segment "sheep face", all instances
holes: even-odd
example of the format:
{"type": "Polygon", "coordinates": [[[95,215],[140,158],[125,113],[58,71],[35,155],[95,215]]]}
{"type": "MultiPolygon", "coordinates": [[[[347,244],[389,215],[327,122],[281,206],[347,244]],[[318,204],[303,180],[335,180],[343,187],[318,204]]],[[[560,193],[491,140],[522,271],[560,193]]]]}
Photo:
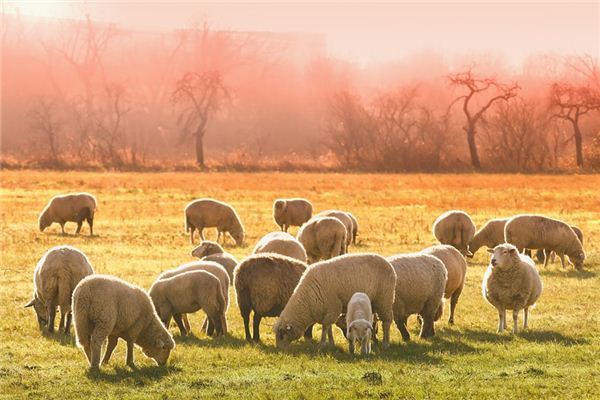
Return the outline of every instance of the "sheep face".
{"type": "Polygon", "coordinates": [[[46,228],[50,226],[52,222],[48,214],[47,210],[44,210],[40,216],[39,219],[39,228],[40,232],[43,232],[46,228]]]}
{"type": "Polygon", "coordinates": [[[286,202],[285,200],[276,200],[274,203],[273,208],[276,216],[278,216],[282,213],[285,212],[287,207],[286,202]]]}
{"type": "Polygon", "coordinates": [[[512,268],[519,259],[519,255],[516,247],[512,245],[508,244],[502,244],[497,246],[493,249],[488,249],[488,252],[492,254],[490,262],[493,268],[497,268],[499,270],[508,270],[512,268]]]}
{"type": "Polygon", "coordinates": [[[361,351],[364,355],[368,345],[370,344],[373,331],[372,324],[368,321],[363,319],[361,320],[356,320],[351,322],[347,329],[347,337],[350,342],[359,342],[361,345],[361,351]]]}
{"type": "Polygon", "coordinates": [[[569,254],[569,258],[574,265],[577,270],[579,270],[583,269],[583,263],[585,260],[585,253],[583,251],[570,255],[569,254]]]}
{"type": "Polygon", "coordinates": [[[154,359],[157,364],[161,366],[166,365],[171,351],[175,346],[173,339],[167,335],[162,335],[166,337],[157,338],[155,342],[152,346],[143,347],[142,350],[147,357],[154,359]]]}
{"type": "Polygon", "coordinates": [[[35,297],[23,307],[27,308],[32,306],[36,313],[40,329],[48,324],[48,320],[47,309],[43,303],[39,298],[35,297]]]}
{"type": "Polygon", "coordinates": [[[299,332],[293,327],[289,324],[284,324],[279,322],[274,325],[273,330],[276,336],[276,347],[281,348],[287,347],[292,341],[299,339],[303,332],[299,332]]]}
{"type": "Polygon", "coordinates": [[[193,249],[191,253],[193,257],[202,258],[214,254],[223,252],[222,247],[218,243],[210,241],[203,241],[202,243],[193,249]]]}
{"type": "Polygon", "coordinates": [[[230,234],[235,241],[237,246],[242,246],[243,244],[244,237],[244,233],[242,229],[238,230],[235,230],[230,232],[230,234]]]}

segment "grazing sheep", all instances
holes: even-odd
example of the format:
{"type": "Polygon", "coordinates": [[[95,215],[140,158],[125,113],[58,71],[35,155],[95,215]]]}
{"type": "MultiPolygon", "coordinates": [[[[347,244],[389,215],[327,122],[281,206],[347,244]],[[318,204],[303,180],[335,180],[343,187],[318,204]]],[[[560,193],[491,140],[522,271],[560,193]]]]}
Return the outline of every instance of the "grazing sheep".
{"type": "Polygon", "coordinates": [[[529,308],[535,305],[542,292],[542,282],[534,263],[529,257],[519,254],[517,248],[513,245],[507,243],[496,246],[493,250],[488,248],[488,252],[492,253],[491,261],[483,277],[482,288],[483,297],[498,310],[499,316],[498,333],[502,332],[507,327],[506,320],[506,310],[513,310],[513,333],[518,333],[518,313],[522,308],[524,312],[524,321],[523,328],[527,330],[529,308]]]}
{"type": "Polygon", "coordinates": [[[410,335],[407,329],[407,318],[413,314],[418,314],[422,319],[420,338],[427,338],[435,335],[434,322],[440,318],[443,312],[443,299],[447,278],[447,272],[441,260],[431,255],[419,253],[395,255],[387,258],[394,268],[397,277],[395,291],[394,312],[394,318],[404,341],[410,340],[410,335]]]}
{"type": "Polygon", "coordinates": [[[194,231],[197,229],[202,240],[205,240],[203,233],[203,229],[209,227],[216,227],[218,231],[217,243],[223,234],[223,242],[225,242],[227,231],[235,241],[237,246],[242,246],[244,237],[244,229],[239,217],[234,208],[227,204],[213,199],[199,199],[191,202],[186,206],[184,211],[186,232],[190,232],[190,240],[193,245],[194,231]]]}
{"type": "Polygon", "coordinates": [[[393,316],[394,292],[396,279],[396,275],[391,265],[381,256],[374,254],[347,254],[330,260],[322,261],[311,266],[305,272],[273,328],[276,338],[277,347],[282,347],[299,338],[309,325],[317,323],[322,323],[321,347],[326,344],[327,335],[329,332],[329,343],[333,346],[333,337],[331,333],[331,326],[345,310],[353,294],[357,292],[363,292],[370,298],[373,310],[383,322],[383,345],[386,349],[389,345],[389,331],[393,316]]]}
{"type": "Polygon", "coordinates": [[[91,275],[84,279],[78,284],[73,293],[73,313],[78,346],[82,347],[91,367],[96,370],[99,366],[103,341],[108,338],[108,343],[102,363],[107,365],[119,338],[124,339],[127,343],[127,354],[126,359],[128,367],[135,368],[133,352],[134,343],[140,346],[145,355],[152,358],[160,365],[165,365],[172,350],[175,346],[172,336],[165,328],[159,319],[149,296],[144,290],[115,277],[103,275],[91,275]]]}
{"type": "Polygon", "coordinates": [[[262,253],[276,253],[297,259],[305,263],[307,260],[307,256],[306,251],[300,242],[291,235],[286,232],[272,232],[261,238],[253,250],[253,254],[262,253]]]}
{"type": "Polygon", "coordinates": [[[149,291],[149,295],[163,324],[168,328],[172,316],[179,328],[182,336],[186,336],[188,332],[182,320],[182,314],[192,313],[201,309],[205,311],[215,329],[217,336],[227,333],[227,326],[225,314],[226,310],[226,305],[220,280],[213,274],[203,270],[196,270],[179,274],[172,277],[155,281],[149,291]]]}
{"type": "MultiPolygon", "coordinates": [[[[237,301],[244,323],[246,340],[260,341],[260,335],[259,330],[260,322],[263,317],[274,317],[279,316],[293,292],[306,268],[306,264],[295,259],[277,254],[261,253],[250,256],[241,262],[235,271],[234,279],[237,301]],[[253,336],[250,335],[249,320],[251,311],[253,314],[253,336]]],[[[312,337],[312,325],[305,332],[305,337],[312,337]]]]}
{"type": "Polygon", "coordinates": [[[64,334],[69,334],[72,317],[71,308],[71,298],[73,291],[79,282],[87,276],[94,273],[93,269],[84,253],[74,247],[66,246],[57,246],[47,251],[38,262],[34,272],[34,291],[32,300],[24,307],[34,307],[40,327],[46,326],[50,332],[54,332],[54,324],[57,307],[60,307],[61,317],[58,330],[64,329],[64,334]]]}
{"type": "MultiPolygon", "coordinates": [[[[563,268],[565,268],[564,255],[567,255],[576,269],[581,270],[585,259],[585,255],[582,244],[573,230],[569,225],[559,220],[540,215],[522,214],[511,218],[507,223],[505,227],[505,242],[515,245],[519,251],[526,249],[544,249],[549,251],[553,251],[559,256],[563,268]]],[[[545,257],[544,267],[548,265],[549,257],[545,257]]]]}
{"type": "Polygon", "coordinates": [[[436,257],[442,261],[447,271],[447,280],[444,292],[444,298],[451,299],[450,306],[450,314],[448,322],[454,324],[455,309],[459,298],[463,290],[467,268],[467,264],[460,252],[450,245],[434,245],[421,251],[421,253],[428,254],[436,257]]]}
{"type": "Polygon", "coordinates": [[[353,218],[350,217],[348,213],[338,210],[327,210],[319,213],[314,217],[330,217],[337,218],[344,226],[346,230],[346,247],[349,246],[352,241],[354,234],[354,227],[353,218]]]}
{"type": "Polygon", "coordinates": [[[469,251],[474,255],[481,247],[485,246],[488,248],[493,248],[496,246],[505,242],[504,237],[504,231],[505,225],[509,218],[500,218],[496,219],[491,219],[487,221],[483,227],[476,232],[469,245],[469,251]]]}
{"type": "Polygon", "coordinates": [[[354,355],[354,348],[356,340],[361,344],[361,355],[368,355],[371,351],[371,337],[373,333],[373,316],[370,299],[365,293],[358,292],[352,296],[347,306],[346,320],[347,332],[347,337],[349,344],[349,352],[354,355]]]}
{"type": "Polygon", "coordinates": [[[314,217],[302,226],[298,232],[297,238],[306,250],[307,256],[309,263],[315,262],[321,259],[327,259],[341,255],[346,253],[346,236],[347,234],[345,226],[336,218],[330,217],[314,217]]]}
{"type": "MultiPolygon", "coordinates": [[[[549,255],[550,259],[550,262],[554,262],[554,259],[555,253],[549,250],[543,249],[538,249],[536,252],[536,256],[537,260],[541,263],[545,263],[546,258],[547,256],[545,255],[549,255]]],[[[583,233],[579,227],[572,225],[571,224],[571,228],[575,233],[577,237],[583,246],[584,241],[583,238],[583,233]]]]}
{"type": "Polygon", "coordinates": [[[440,243],[451,245],[459,250],[464,256],[472,257],[472,253],[467,249],[475,234],[476,228],[473,222],[467,213],[459,210],[452,210],[444,213],[437,218],[433,225],[433,234],[440,243]]]}
{"type": "MultiPolygon", "coordinates": [[[[229,306],[229,290],[230,280],[227,271],[219,264],[213,261],[199,260],[201,261],[192,262],[181,265],[177,268],[166,271],[160,274],[157,280],[166,279],[187,272],[201,270],[206,271],[214,275],[219,279],[224,299],[226,304],[225,309],[227,310],[229,306]]],[[[203,322],[201,330],[204,331],[209,335],[213,335],[214,328],[207,317],[203,322]]],[[[182,320],[187,332],[191,332],[191,328],[186,314],[182,314],[182,320]]]]}
{"type": "MultiPolygon", "coordinates": [[[[348,339],[347,332],[347,327],[346,314],[342,313],[338,319],[335,324],[342,332],[345,338],[348,339]]],[[[378,322],[377,314],[373,312],[373,319],[372,326],[373,330],[372,332],[371,339],[374,343],[378,343],[377,335],[378,333],[378,326],[377,322],[378,322]]]]}
{"type": "Polygon", "coordinates": [[[213,261],[218,263],[223,266],[229,275],[230,283],[233,284],[233,273],[234,269],[238,263],[238,260],[232,255],[224,250],[218,243],[211,241],[207,241],[205,240],[192,250],[191,255],[205,261],[213,261]]]}
{"type": "Polygon", "coordinates": [[[358,233],[358,228],[359,228],[357,220],[355,216],[349,212],[347,212],[347,214],[352,221],[353,226],[352,233],[352,244],[355,245],[356,245],[356,240],[358,233]]]}
{"type": "Polygon", "coordinates": [[[81,192],[83,193],[73,193],[55,196],[50,200],[41,213],[39,217],[39,228],[42,232],[54,222],[58,223],[61,227],[62,234],[65,234],[64,226],[66,222],[77,222],[77,228],[76,233],[79,234],[84,220],[86,220],[90,229],[90,236],[93,236],[93,226],[94,214],[97,206],[97,202],[95,197],[89,193],[81,192]]]}
{"type": "Polygon", "coordinates": [[[276,223],[281,229],[282,231],[287,232],[290,226],[300,226],[312,218],[313,206],[308,200],[300,198],[294,198],[290,199],[276,199],[273,204],[273,217],[276,223]]]}

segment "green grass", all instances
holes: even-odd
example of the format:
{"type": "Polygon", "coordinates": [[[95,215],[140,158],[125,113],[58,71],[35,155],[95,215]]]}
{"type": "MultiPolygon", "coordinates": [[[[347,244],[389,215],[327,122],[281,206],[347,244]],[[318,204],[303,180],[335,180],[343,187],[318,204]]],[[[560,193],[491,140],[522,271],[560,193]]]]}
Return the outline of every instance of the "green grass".
{"type": "MultiPolygon", "coordinates": [[[[385,398],[600,398],[600,287],[598,245],[600,234],[600,176],[443,175],[237,174],[162,173],[158,174],[2,171],[0,194],[1,259],[0,264],[0,398],[172,398],[385,398]],[[228,317],[230,335],[212,340],[202,335],[182,338],[175,327],[170,328],[177,343],[167,368],[159,368],[136,349],[137,372],[125,367],[125,345],[120,342],[109,364],[98,373],[88,373],[86,358],[70,337],[40,333],[33,311],[21,308],[31,297],[33,267],[48,247],[68,243],[87,253],[97,273],[111,273],[148,289],[159,272],[191,260],[189,239],[183,231],[183,206],[192,199],[205,196],[226,200],[236,207],[248,231],[244,247],[227,249],[239,258],[249,254],[258,237],[276,228],[271,218],[271,201],[280,195],[309,197],[317,210],[336,208],[351,210],[360,220],[359,246],[350,248],[351,252],[373,251],[385,255],[418,250],[435,242],[429,230],[434,219],[446,209],[461,208],[470,213],[479,227],[488,218],[533,211],[561,218],[584,229],[588,258],[583,272],[561,270],[558,262],[542,272],[544,291],[530,318],[530,329],[517,335],[496,333],[497,313],[481,296],[481,281],[488,259],[483,249],[470,261],[465,289],[458,303],[455,327],[447,324],[443,316],[433,340],[419,340],[414,317],[409,321],[413,342],[402,344],[398,330],[393,326],[392,347],[384,352],[376,347],[370,358],[350,357],[340,331],[336,331],[336,348],[320,352],[316,342],[300,340],[285,351],[276,350],[270,328],[275,319],[264,319],[261,331],[264,344],[247,344],[243,339],[243,327],[233,292],[228,317]],[[70,235],[60,236],[57,225],[42,234],[37,229],[37,215],[49,198],[59,192],[87,190],[98,196],[99,206],[95,227],[97,237],[73,236],[75,225],[66,225],[70,235]]],[[[202,315],[191,316],[192,330],[198,333],[202,315]]]]}

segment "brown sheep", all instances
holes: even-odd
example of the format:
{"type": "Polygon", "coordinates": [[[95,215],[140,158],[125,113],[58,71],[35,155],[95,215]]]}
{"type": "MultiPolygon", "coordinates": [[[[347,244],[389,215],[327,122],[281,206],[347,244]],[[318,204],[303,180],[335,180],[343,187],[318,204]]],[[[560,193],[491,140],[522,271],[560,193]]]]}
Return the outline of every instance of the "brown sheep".
{"type": "Polygon", "coordinates": [[[84,220],[86,220],[90,229],[90,236],[93,236],[93,226],[94,214],[96,210],[97,204],[96,198],[92,195],[88,193],[83,192],[81,193],[73,193],[55,196],[50,200],[41,213],[39,217],[39,230],[43,232],[50,225],[55,222],[61,226],[62,234],[65,234],[64,226],[66,222],[77,222],[77,227],[76,233],[79,234],[84,220]]]}
{"type": "Polygon", "coordinates": [[[273,217],[276,223],[281,229],[281,231],[287,232],[290,226],[300,226],[312,218],[313,206],[308,200],[300,198],[293,198],[289,199],[276,199],[273,204],[273,217]]]}
{"type": "Polygon", "coordinates": [[[205,240],[203,229],[209,227],[216,227],[218,231],[217,243],[223,234],[223,242],[225,241],[227,231],[235,241],[237,246],[242,246],[244,237],[244,229],[238,215],[233,207],[223,202],[212,199],[199,199],[191,202],[186,206],[184,211],[185,217],[185,225],[186,231],[190,233],[190,240],[193,245],[194,232],[197,229],[202,240],[205,240]]]}

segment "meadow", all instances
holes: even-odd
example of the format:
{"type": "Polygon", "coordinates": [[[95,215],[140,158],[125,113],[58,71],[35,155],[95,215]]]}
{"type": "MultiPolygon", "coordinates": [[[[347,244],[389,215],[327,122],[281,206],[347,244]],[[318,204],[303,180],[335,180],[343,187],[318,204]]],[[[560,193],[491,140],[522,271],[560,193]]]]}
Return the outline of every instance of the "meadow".
{"type": "MultiPolygon", "coordinates": [[[[123,173],[24,171],[0,171],[0,399],[93,398],[185,399],[190,398],[391,398],[598,398],[600,394],[600,253],[600,175],[541,176],[535,175],[411,175],[235,173],[123,173]],[[469,263],[466,286],[458,303],[455,326],[447,324],[448,310],[436,326],[437,334],[432,340],[419,340],[414,316],[408,321],[413,341],[404,344],[395,325],[392,330],[392,347],[384,352],[375,346],[373,355],[365,358],[349,356],[341,331],[335,330],[336,348],[319,352],[316,341],[298,341],[285,351],[276,350],[270,328],[275,319],[262,320],[262,344],[249,344],[243,340],[243,325],[234,298],[227,314],[230,331],[226,337],[212,339],[198,333],[202,312],[190,318],[194,335],[182,339],[174,324],[171,329],[177,344],[167,367],[158,367],[136,349],[137,372],[125,367],[125,345],[121,340],[109,364],[98,373],[89,373],[85,356],[75,345],[73,336],[40,333],[33,311],[22,307],[32,295],[32,273],[36,263],[48,248],[61,244],[73,245],[87,254],[97,273],[113,274],[147,289],[160,272],[191,260],[189,238],[183,229],[183,207],[192,199],[209,196],[229,202],[239,212],[247,232],[244,246],[235,248],[230,240],[226,249],[240,259],[249,254],[255,242],[265,233],[278,229],[270,216],[274,197],[302,196],[312,200],[316,210],[339,208],[353,212],[360,224],[358,243],[350,252],[375,252],[385,255],[419,250],[435,242],[430,224],[443,211],[455,208],[469,212],[478,227],[489,218],[528,212],[543,213],[579,226],[584,232],[587,257],[584,271],[562,270],[558,262],[541,271],[545,290],[530,317],[530,329],[517,334],[496,334],[497,318],[496,310],[481,298],[481,280],[489,258],[482,248],[469,263]],[[68,235],[62,236],[57,224],[40,234],[36,218],[50,197],[58,193],[84,190],[95,194],[99,202],[94,229],[96,236],[89,237],[86,225],[81,236],[74,236],[75,224],[67,224],[68,235]]],[[[208,231],[208,238],[216,239],[216,231],[208,231]]]]}

